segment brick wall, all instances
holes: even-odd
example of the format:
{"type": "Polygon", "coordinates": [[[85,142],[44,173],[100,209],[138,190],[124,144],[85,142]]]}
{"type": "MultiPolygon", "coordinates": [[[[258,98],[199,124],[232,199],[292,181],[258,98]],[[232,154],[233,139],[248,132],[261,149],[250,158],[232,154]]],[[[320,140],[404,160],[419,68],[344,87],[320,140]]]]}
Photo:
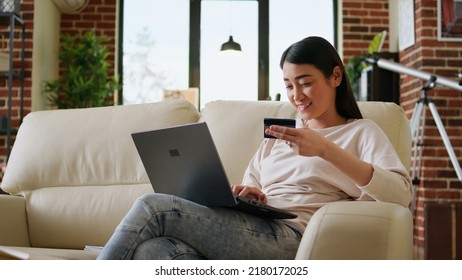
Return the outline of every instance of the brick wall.
{"type": "Polygon", "coordinates": [[[85,8],[81,13],[75,14],[63,14],[61,18],[61,32],[70,34],[83,33],[92,30],[96,30],[96,35],[108,37],[110,40],[107,44],[110,54],[107,60],[114,65],[116,44],[116,12],[117,0],[90,0],[89,4],[85,8]]]}
{"type": "MultiPolygon", "coordinates": [[[[431,113],[427,111],[422,162],[423,166],[420,183],[416,186],[417,194],[417,206],[415,216],[415,233],[416,257],[420,259],[424,258],[425,232],[424,208],[426,204],[437,201],[443,204],[462,200],[462,189],[435,123],[431,113]]],[[[414,0],[416,41],[415,45],[400,53],[400,61],[406,66],[457,80],[456,75],[462,68],[462,42],[440,42],[437,38],[437,0],[432,0],[414,0]]],[[[462,146],[462,124],[461,117],[462,93],[443,87],[437,87],[427,91],[428,96],[433,100],[435,104],[455,152],[460,161],[462,146]]],[[[420,98],[425,81],[413,77],[403,76],[401,96],[402,105],[410,117],[416,103],[420,98]]]]}
{"type": "MultiPolygon", "coordinates": [[[[388,24],[389,26],[388,7],[388,0],[343,0],[343,38],[344,42],[343,47],[343,53],[346,64],[351,56],[360,55],[366,52],[371,41],[376,34],[385,30],[389,33],[388,24]]],[[[382,50],[387,51],[389,47],[388,39],[387,37],[382,50]]]]}
{"type": "MultiPolygon", "coordinates": [[[[461,184],[458,180],[448,154],[431,115],[427,109],[426,124],[420,181],[416,188],[415,233],[415,258],[422,259],[426,257],[425,246],[425,221],[424,208],[426,204],[437,201],[443,204],[462,200],[461,184]]],[[[455,77],[462,67],[462,42],[438,42],[437,37],[437,0],[415,0],[414,4],[415,16],[415,44],[399,53],[400,61],[404,66],[450,78],[455,77]]],[[[353,55],[361,54],[367,47],[372,35],[382,30],[387,30],[388,22],[388,0],[377,1],[367,0],[343,0],[344,30],[344,50],[345,62],[353,55]]],[[[462,146],[462,131],[461,110],[462,100],[460,92],[441,87],[428,91],[428,95],[435,103],[456,154],[460,158],[462,146]]],[[[408,75],[401,75],[400,90],[400,102],[410,119],[416,103],[420,98],[425,81],[408,75]]],[[[386,43],[383,51],[387,51],[386,43]]]]}

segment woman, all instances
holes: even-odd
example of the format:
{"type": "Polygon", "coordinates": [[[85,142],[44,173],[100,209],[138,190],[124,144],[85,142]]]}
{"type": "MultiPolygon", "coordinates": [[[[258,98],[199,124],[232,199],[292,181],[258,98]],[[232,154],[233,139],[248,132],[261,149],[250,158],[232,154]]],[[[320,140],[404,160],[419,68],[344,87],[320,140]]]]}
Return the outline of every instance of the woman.
{"type": "Polygon", "coordinates": [[[98,257],[102,259],[294,259],[303,232],[312,214],[326,203],[342,200],[372,200],[392,202],[407,206],[411,198],[411,179],[385,134],[372,121],[363,119],[355,101],[341,59],[332,45],[321,37],[309,37],[290,46],[283,54],[280,62],[289,100],[298,111],[302,121],[298,128],[272,126],[264,132],[279,139],[265,139],[249,164],[241,185],[232,186],[234,194],[253,198],[297,214],[298,218],[289,220],[272,220],[264,219],[233,210],[221,208],[208,208],[176,197],[160,194],[145,195],[138,199],[98,257]]]}

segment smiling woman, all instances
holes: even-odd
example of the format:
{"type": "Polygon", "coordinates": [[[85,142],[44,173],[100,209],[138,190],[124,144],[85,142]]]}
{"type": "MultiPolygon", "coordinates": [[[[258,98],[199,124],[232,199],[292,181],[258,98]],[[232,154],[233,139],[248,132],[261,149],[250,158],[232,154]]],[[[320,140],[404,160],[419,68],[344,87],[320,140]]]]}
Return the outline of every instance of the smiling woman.
{"type": "Polygon", "coordinates": [[[162,100],[163,89],[186,89],[190,87],[200,87],[200,107],[213,100],[256,100],[264,96],[274,99],[279,92],[285,100],[284,88],[277,62],[280,55],[289,43],[301,38],[314,35],[321,36],[334,43],[335,0],[329,1],[307,0],[251,0],[247,1],[175,0],[168,1],[158,0],[124,0],[123,11],[124,23],[123,34],[123,100],[124,104],[158,101],[162,100]],[[241,56],[228,57],[219,55],[220,47],[231,36],[242,46],[241,56]],[[261,16],[263,4],[270,8],[266,11],[267,25],[267,46],[261,45],[261,16]],[[200,29],[190,25],[192,10],[199,7],[200,29]],[[200,42],[196,51],[191,46],[191,41],[195,39],[189,36],[196,36],[200,42]],[[261,87],[261,77],[267,85],[261,87]],[[193,30],[199,30],[199,34],[193,35],[193,30]],[[197,62],[193,65],[192,60],[197,62]]]}

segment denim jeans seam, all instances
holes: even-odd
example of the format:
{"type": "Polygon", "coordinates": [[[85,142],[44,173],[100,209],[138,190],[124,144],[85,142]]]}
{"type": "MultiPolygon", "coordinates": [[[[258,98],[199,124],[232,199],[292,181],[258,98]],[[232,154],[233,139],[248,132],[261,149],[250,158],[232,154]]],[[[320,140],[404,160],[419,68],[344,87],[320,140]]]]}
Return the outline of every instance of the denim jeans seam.
{"type": "MultiPolygon", "coordinates": [[[[283,221],[282,224],[290,230],[290,234],[283,232],[276,234],[276,231],[273,231],[273,233],[261,233],[261,232],[249,229],[244,229],[249,232],[256,233],[267,236],[272,237],[282,238],[291,239],[295,238],[300,237],[299,233],[285,223],[283,221]]],[[[245,215],[251,215],[249,214],[240,212],[237,210],[233,210],[241,214],[242,220],[246,225],[247,223],[247,222],[245,218],[245,215]]],[[[268,222],[273,229],[273,222],[268,222]]],[[[278,222],[280,220],[273,220],[274,222],[278,222]]],[[[265,220],[267,219],[262,219],[265,220]]]]}
{"type": "Polygon", "coordinates": [[[143,205],[149,209],[150,217],[151,215],[150,219],[146,219],[146,221],[143,225],[138,228],[134,228],[134,229],[138,229],[136,238],[134,240],[129,249],[124,257],[125,258],[132,251],[136,249],[136,246],[134,249],[133,246],[138,245],[143,241],[139,238],[144,230],[151,224],[152,224],[153,219],[156,219],[157,225],[159,222],[157,214],[161,212],[163,213],[172,212],[176,212],[175,209],[170,210],[166,211],[157,211],[151,207],[149,203],[142,199],[138,199],[143,205]]]}
{"type": "MultiPolygon", "coordinates": [[[[167,238],[172,244],[175,248],[175,254],[172,255],[171,259],[173,260],[181,256],[186,255],[193,255],[203,257],[201,254],[194,252],[186,251],[180,248],[177,243],[174,242],[170,239],[177,239],[173,237],[166,236],[167,238]]],[[[184,241],[180,240],[181,241],[186,244],[184,241]]],[[[186,245],[190,246],[189,244],[186,245]]]]}
{"type": "MultiPolygon", "coordinates": [[[[247,226],[247,219],[244,218],[243,215],[251,215],[241,212],[238,210],[229,209],[230,211],[234,211],[239,214],[241,214],[242,221],[246,226],[246,228],[242,228],[243,231],[245,231],[262,235],[268,237],[286,238],[288,239],[299,238],[301,237],[299,233],[285,223],[281,224],[286,227],[290,232],[290,234],[286,233],[278,233],[280,234],[272,233],[262,233],[262,232],[250,229],[247,226]]],[[[183,211],[178,208],[175,208],[171,207],[174,208],[170,211],[162,211],[162,213],[178,213],[178,214],[187,216],[189,215],[193,217],[200,217],[205,218],[200,215],[194,215],[194,213],[188,212],[183,211]]],[[[178,200],[174,199],[175,204],[175,206],[177,201],[178,200]]],[[[212,222],[217,222],[218,224],[217,220],[212,222]]],[[[209,219],[208,216],[207,219],[209,219]]],[[[261,219],[264,220],[266,219],[261,219]]]]}
{"type": "Polygon", "coordinates": [[[190,255],[201,256],[199,257],[204,258],[204,256],[198,253],[192,252],[185,252],[180,250],[175,246],[176,250],[177,248],[176,254],[175,254],[170,258],[173,260],[174,260],[181,256],[186,255],[190,255]]]}

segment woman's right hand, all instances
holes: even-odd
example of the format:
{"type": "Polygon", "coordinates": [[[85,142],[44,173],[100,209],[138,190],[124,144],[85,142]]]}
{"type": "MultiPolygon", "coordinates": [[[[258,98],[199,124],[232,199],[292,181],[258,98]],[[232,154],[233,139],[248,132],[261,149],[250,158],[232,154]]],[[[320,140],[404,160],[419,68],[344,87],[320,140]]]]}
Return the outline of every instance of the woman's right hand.
{"type": "Polygon", "coordinates": [[[248,197],[253,199],[265,203],[267,203],[267,198],[265,194],[259,188],[251,186],[237,185],[232,185],[232,190],[233,194],[239,196],[244,197],[248,197]]]}

